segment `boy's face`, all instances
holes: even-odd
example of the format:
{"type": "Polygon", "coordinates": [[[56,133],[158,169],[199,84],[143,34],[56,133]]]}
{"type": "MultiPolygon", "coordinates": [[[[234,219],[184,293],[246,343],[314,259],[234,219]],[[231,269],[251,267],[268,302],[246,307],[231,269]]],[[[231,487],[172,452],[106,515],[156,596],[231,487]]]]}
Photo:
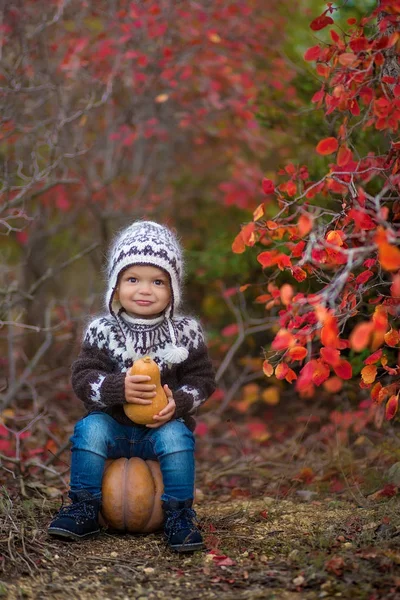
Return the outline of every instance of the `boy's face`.
{"type": "Polygon", "coordinates": [[[167,307],[171,300],[171,294],[169,278],[166,272],[159,268],[153,266],[143,265],[133,265],[125,270],[120,277],[119,283],[115,292],[116,297],[127,313],[133,316],[143,318],[149,318],[154,317],[162,313],[167,307]]]}

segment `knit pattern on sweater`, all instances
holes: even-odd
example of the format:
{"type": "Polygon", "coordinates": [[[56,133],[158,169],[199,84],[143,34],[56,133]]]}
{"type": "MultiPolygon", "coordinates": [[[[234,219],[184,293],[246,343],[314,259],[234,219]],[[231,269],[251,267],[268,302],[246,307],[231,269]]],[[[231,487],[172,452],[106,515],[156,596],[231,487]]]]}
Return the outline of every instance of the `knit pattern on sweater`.
{"type": "Polygon", "coordinates": [[[99,410],[106,412],[123,424],[132,424],[125,414],[122,407],[125,402],[125,392],[124,381],[126,372],[137,358],[147,355],[151,356],[159,366],[162,384],[168,384],[173,394],[176,405],[176,412],[174,418],[182,418],[192,431],[195,425],[193,415],[212,393],[215,389],[214,370],[209,358],[201,326],[195,319],[188,317],[175,317],[172,322],[178,343],[188,349],[189,355],[185,361],[179,364],[169,364],[162,356],[162,351],[170,341],[168,324],[163,316],[149,321],[131,319],[122,313],[117,320],[110,316],[103,316],[93,321],[87,329],[80,355],[72,366],[72,385],[75,392],[84,404],[88,412],[99,410]]]}

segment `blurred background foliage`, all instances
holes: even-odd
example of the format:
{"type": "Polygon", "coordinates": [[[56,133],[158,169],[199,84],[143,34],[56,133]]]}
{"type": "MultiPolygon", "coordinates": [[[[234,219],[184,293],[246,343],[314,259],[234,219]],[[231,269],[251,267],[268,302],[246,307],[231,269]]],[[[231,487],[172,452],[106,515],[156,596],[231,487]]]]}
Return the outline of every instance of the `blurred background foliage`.
{"type": "MultiPolygon", "coordinates": [[[[257,249],[249,249],[241,255],[231,253],[231,244],[239,229],[260,203],[268,201],[261,189],[261,177],[276,178],[275,172],[287,163],[306,164],[314,179],[323,174],[325,162],[314,151],[317,141],[329,134],[334,122],[309,101],[322,84],[311,65],[303,60],[304,51],[328,35],[327,31],[312,32],[308,24],[327,7],[318,0],[285,1],[266,3],[254,0],[248,4],[246,16],[242,19],[236,2],[205,4],[202,19],[188,2],[188,23],[178,22],[171,28],[167,48],[150,37],[142,39],[138,47],[127,44],[141,68],[123,67],[110,92],[103,71],[110,76],[117,67],[112,62],[114,25],[105,28],[110,5],[99,3],[93,13],[69,10],[50,28],[50,46],[40,38],[37,45],[28,46],[41,26],[37,3],[27,3],[24,18],[16,25],[19,7],[10,3],[12,30],[2,56],[2,80],[23,89],[24,77],[31,77],[31,84],[56,89],[25,104],[21,95],[21,121],[13,132],[2,135],[3,180],[7,183],[6,169],[14,164],[14,187],[23,186],[26,176],[18,161],[31,169],[29,176],[57,159],[59,146],[65,142],[63,160],[68,166],[58,172],[59,179],[76,180],[31,192],[28,215],[14,216],[13,230],[1,238],[2,286],[8,290],[0,318],[5,322],[23,322],[31,328],[9,327],[0,340],[4,366],[15,380],[14,362],[22,370],[42,347],[48,327],[54,327],[52,349],[40,357],[36,372],[67,367],[75,355],[84,324],[103,307],[104,269],[107,247],[114,232],[138,218],[155,219],[175,227],[187,252],[185,310],[201,317],[208,332],[212,354],[218,366],[235,339],[234,325],[239,313],[255,327],[266,319],[266,329],[248,337],[238,350],[235,361],[259,359],[272,336],[267,318],[276,316],[273,308],[267,316],[263,305],[252,302],[263,290],[265,279],[256,259],[257,249]],[[19,49],[18,32],[27,36],[25,51],[37,72],[29,74],[29,59],[19,81],[9,75],[19,49]],[[54,131],[47,125],[46,119],[65,105],[65,111],[54,131]],[[244,297],[223,292],[252,282],[244,297]],[[88,102],[86,90],[94,79],[99,88],[88,102]],[[140,95],[136,97],[130,78],[140,76],[140,95]],[[177,67],[190,82],[179,87],[177,67]],[[71,129],[65,127],[67,113],[74,108],[71,129]],[[158,75],[154,65],[161,55],[164,65],[158,75]],[[30,155],[39,164],[29,167],[30,155]],[[46,143],[58,134],[57,144],[46,143]],[[14,285],[19,294],[9,296],[14,285]],[[77,46],[82,48],[78,62],[77,46]],[[97,247],[86,253],[92,243],[97,247]],[[139,141],[138,131],[145,131],[139,141]]],[[[347,1],[334,17],[339,26],[352,16],[365,14],[367,0],[347,1]]],[[[3,111],[3,125],[18,118],[18,103],[8,98],[3,111]]],[[[158,19],[157,2],[148,2],[151,18],[158,19]]],[[[237,378],[238,368],[233,360],[228,385],[237,378]]],[[[267,203],[266,214],[273,216],[277,208],[267,203]]],[[[288,276],[277,273],[278,286],[288,276]]],[[[359,144],[367,144],[361,130],[359,144]]],[[[3,201],[14,197],[3,193],[3,201]]]]}

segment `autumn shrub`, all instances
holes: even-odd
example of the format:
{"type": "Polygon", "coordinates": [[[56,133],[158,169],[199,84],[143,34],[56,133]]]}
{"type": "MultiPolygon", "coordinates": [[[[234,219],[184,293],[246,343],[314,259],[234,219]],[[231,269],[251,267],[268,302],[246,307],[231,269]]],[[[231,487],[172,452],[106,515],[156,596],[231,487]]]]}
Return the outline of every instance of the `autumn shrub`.
{"type": "Polygon", "coordinates": [[[249,246],[256,253],[265,277],[263,286],[243,285],[247,292],[257,290],[256,301],[264,304],[268,314],[276,315],[277,331],[271,344],[265,348],[264,374],[294,385],[301,397],[313,397],[321,386],[327,394],[345,398],[358,387],[353,404],[352,426],[359,429],[372,418],[379,425],[385,413],[387,419],[393,419],[397,411],[400,383],[398,314],[400,302],[400,200],[400,144],[398,132],[400,115],[399,57],[400,37],[400,4],[398,0],[382,0],[375,9],[359,18],[348,18],[344,28],[335,26],[336,7],[328,2],[326,10],[311,22],[313,32],[329,33],[325,39],[308,49],[303,56],[306,62],[314,64],[320,85],[310,100],[312,104],[325,115],[326,132],[315,144],[314,155],[325,169],[322,173],[311,156],[308,164],[286,163],[278,172],[263,179],[262,186],[266,199],[254,212],[252,220],[243,225],[233,244],[234,253],[243,253],[249,246]]]}

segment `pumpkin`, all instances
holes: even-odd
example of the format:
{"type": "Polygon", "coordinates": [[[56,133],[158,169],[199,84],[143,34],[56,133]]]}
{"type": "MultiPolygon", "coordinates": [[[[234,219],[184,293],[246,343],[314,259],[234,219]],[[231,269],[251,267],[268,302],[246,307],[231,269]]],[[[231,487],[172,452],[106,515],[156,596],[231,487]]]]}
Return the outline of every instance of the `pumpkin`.
{"type": "Polygon", "coordinates": [[[160,467],[157,461],[136,458],[120,458],[113,460],[107,460],[102,483],[102,523],[114,529],[132,532],[149,533],[161,528],[163,521],[163,513],[161,499],[163,491],[163,482],[160,467]]]}
{"type": "Polygon", "coordinates": [[[125,403],[123,406],[125,413],[133,422],[144,425],[154,423],[153,416],[159,413],[162,409],[166,407],[168,402],[165,392],[161,384],[160,371],[155,361],[149,355],[135,361],[129,372],[130,375],[148,375],[151,379],[148,383],[156,385],[156,395],[152,400],[152,404],[143,405],[137,404],[125,403]]]}

